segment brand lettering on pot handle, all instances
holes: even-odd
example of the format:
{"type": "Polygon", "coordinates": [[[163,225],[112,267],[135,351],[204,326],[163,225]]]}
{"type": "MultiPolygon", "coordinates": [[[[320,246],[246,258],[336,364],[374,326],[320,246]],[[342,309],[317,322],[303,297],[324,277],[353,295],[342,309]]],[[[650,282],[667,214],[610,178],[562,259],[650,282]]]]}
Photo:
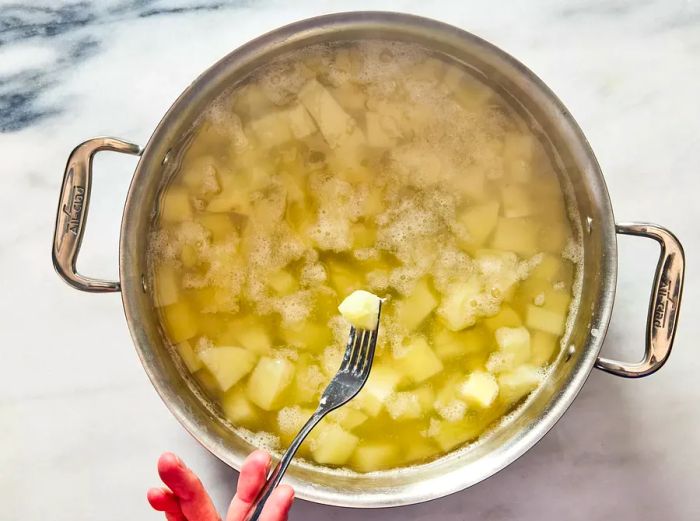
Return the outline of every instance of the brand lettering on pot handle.
{"type": "Polygon", "coordinates": [[[75,185],[70,191],[67,203],[63,205],[62,210],[66,217],[64,224],[64,233],[70,233],[77,236],[80,229],[80,223],[82,215],[85,195],[85,186],[75,185]]]}
{"type": "Polygon", "coordinates": [[[674,311],[675,307],[675,303],[670,296],[671,284],[671,280],[667,277],[662,277],[660,281],[654,308],[653,321],[654,328],[665,328],[667,325],[667,320],[669,313],[674,311]]]}

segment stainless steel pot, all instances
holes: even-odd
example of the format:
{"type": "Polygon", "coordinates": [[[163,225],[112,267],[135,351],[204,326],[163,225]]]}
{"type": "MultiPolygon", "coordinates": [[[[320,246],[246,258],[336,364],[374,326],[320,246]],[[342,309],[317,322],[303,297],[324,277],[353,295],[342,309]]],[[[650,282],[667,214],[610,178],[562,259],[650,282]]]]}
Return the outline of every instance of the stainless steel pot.
{"type": "Polygon", "coordinates": [[[169,160],[180,145],[180,138],[212,99],[260,65],[285,52],[321,42],[374,38],[413,42],[462,63],[503,93],[526,117],[543,131],[548,146],[557,159],[562,179],[571,186],[574,202],[578,209],[583,248],[580,301],[562,353],[545,384],[516,416],[483,442],[430,463],[398,471],[357,476],[297,463],[289,470],[288,481],[302,498],[327,504],[355,507],[383,507],[418,503],[453,493],[485,479],[516,459],[541,439],[571,404],[593,367],[624,377],[644,377],[658,370],[669,357],[677,324],[684,274],[684,255],[680,243],[668,230],[648,223],[615,224],[606,185],[592,150],[575,121],[554,94],[526,67],[496,47],[468,33],[439,22],[402,14],[375,12],[359,12],[324,16],[303,21],[275,30],[234,51],[206,71],[183,92],[158,125],[145,148],[113,138],[94,138],[78,146],[69,157],[60,197],[53,248],[53,260],[58,273],[74,288],[92,292],[121,291],[126,317],[139,357],[152,383],[170,410],[193,436],[221,460],[238,469],[252,447],[226,426],[216,409],[180,371],[161,334],[148,291],[146,254],[148,231],[155,215],[158,194],[170,176],[169,160]],[[90,194],[92,157],[104,149],[142,156],[132,179],[123,214],[120,242],[120,282],[97,280],[77,274],[75,266],[85,226],[90,194]],[[598,357],[609,324],[616,286],[617,256],[616,232],[655,239],[662,249],[652,287],[644,359],[636,364],[598,357]]]}

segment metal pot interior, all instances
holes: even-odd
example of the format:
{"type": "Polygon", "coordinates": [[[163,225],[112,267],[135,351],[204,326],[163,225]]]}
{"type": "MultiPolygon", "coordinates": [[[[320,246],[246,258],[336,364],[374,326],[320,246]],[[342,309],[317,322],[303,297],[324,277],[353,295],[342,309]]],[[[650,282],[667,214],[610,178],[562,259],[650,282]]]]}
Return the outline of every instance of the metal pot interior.
{"type": "Polygon", "coordinates": [[[583,253],[577,275],[581,284],[570,327],[564,339],[562,351],[544,385],[518,411],[483,440],[430,463],[405,469],[363,475],[334,471],[300,463],[293,464],[286,478],[301,498],[327,504],[357,507],[381,507],[417,503],[449,494],[483,480],[516,459],[542,437],[570,405],[592,368],[609,321],[616,280],[616,243],[613,217],[605,183],[590,147],[572,117],[546,86],[519,62],[479,38],[442,23],[406,15],[364,12],[334,15],[307,20],[274,31],[234,51],[200,76],[176,101],[152,135],[133,177],[123,216],[120,245],[120,275],[126,316],[139,357],[153,384],[168,407],[190,433],[220,459],[237,469],[253,447],[236,434],[179,365],[163,338],[148,292],[147,262],[148,232],[155,214],[158,195],[173,172],[173,159],[186,141],[187,131],[206,106],[220,93],[246,77],[256,67],[285,52],[321,42],[366,39],[381,39],[413,42],[467,66],[498,90],[538,129],[558,167],[563,184],[568,187],[572,219],[579,230],[583,253]],[[600,333],[594,336],[589,333],[592,328],[600,333]]]}

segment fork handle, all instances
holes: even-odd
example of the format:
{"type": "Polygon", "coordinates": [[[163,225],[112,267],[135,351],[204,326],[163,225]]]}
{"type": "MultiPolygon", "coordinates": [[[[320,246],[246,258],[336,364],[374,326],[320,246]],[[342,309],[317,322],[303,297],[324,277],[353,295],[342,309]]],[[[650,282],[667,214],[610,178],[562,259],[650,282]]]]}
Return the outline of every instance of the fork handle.
{"type": "Polygon", "coordinates": [[[311,431],[329,411],[316,410],[299,432],[292,442],[282,458],[270,474],[264,486],[255,499],[243,521],[257,521],[259,518],[265,504],[269,497],[280,482],[283,476],[300,446],[311,431]]]}

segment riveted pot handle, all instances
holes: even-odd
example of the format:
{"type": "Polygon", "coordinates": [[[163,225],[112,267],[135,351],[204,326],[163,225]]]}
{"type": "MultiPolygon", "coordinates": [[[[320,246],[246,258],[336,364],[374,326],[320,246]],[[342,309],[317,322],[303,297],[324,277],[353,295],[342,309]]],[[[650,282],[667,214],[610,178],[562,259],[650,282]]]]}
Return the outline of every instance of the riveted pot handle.
{"type": "Polygon", "coordinates": [[[595,367],[615,375],[632,378],[648,376],[661,368],[669,357],[674,340],[681,302],[684,279],[685,261],[683,248],[677,238],[669,231],[661,226],[645,223],[626,223],[615,226],[617,233],[651,238],[659,243],[661,251],[656,270],[650,301],[647,323],[645,355],[641,362],[632,364],[598,357],[595,367]]]}
{"type": "Polygon", "coordinates": [[[75,148],[69,156],[62,185],[56,219],[52,256],[54,266],[59,275],[70,285],[77,289],[90,292],[114,292],[120,290],[120,283],[90,278],[77,274],[76,263],[83,237],[88,210],[92,178],[92,159],[98,151],[109,150],[136,155],[140,154],[140,148],[136,145],[114,138],[102,137],[88,140],[75,148]]]}

